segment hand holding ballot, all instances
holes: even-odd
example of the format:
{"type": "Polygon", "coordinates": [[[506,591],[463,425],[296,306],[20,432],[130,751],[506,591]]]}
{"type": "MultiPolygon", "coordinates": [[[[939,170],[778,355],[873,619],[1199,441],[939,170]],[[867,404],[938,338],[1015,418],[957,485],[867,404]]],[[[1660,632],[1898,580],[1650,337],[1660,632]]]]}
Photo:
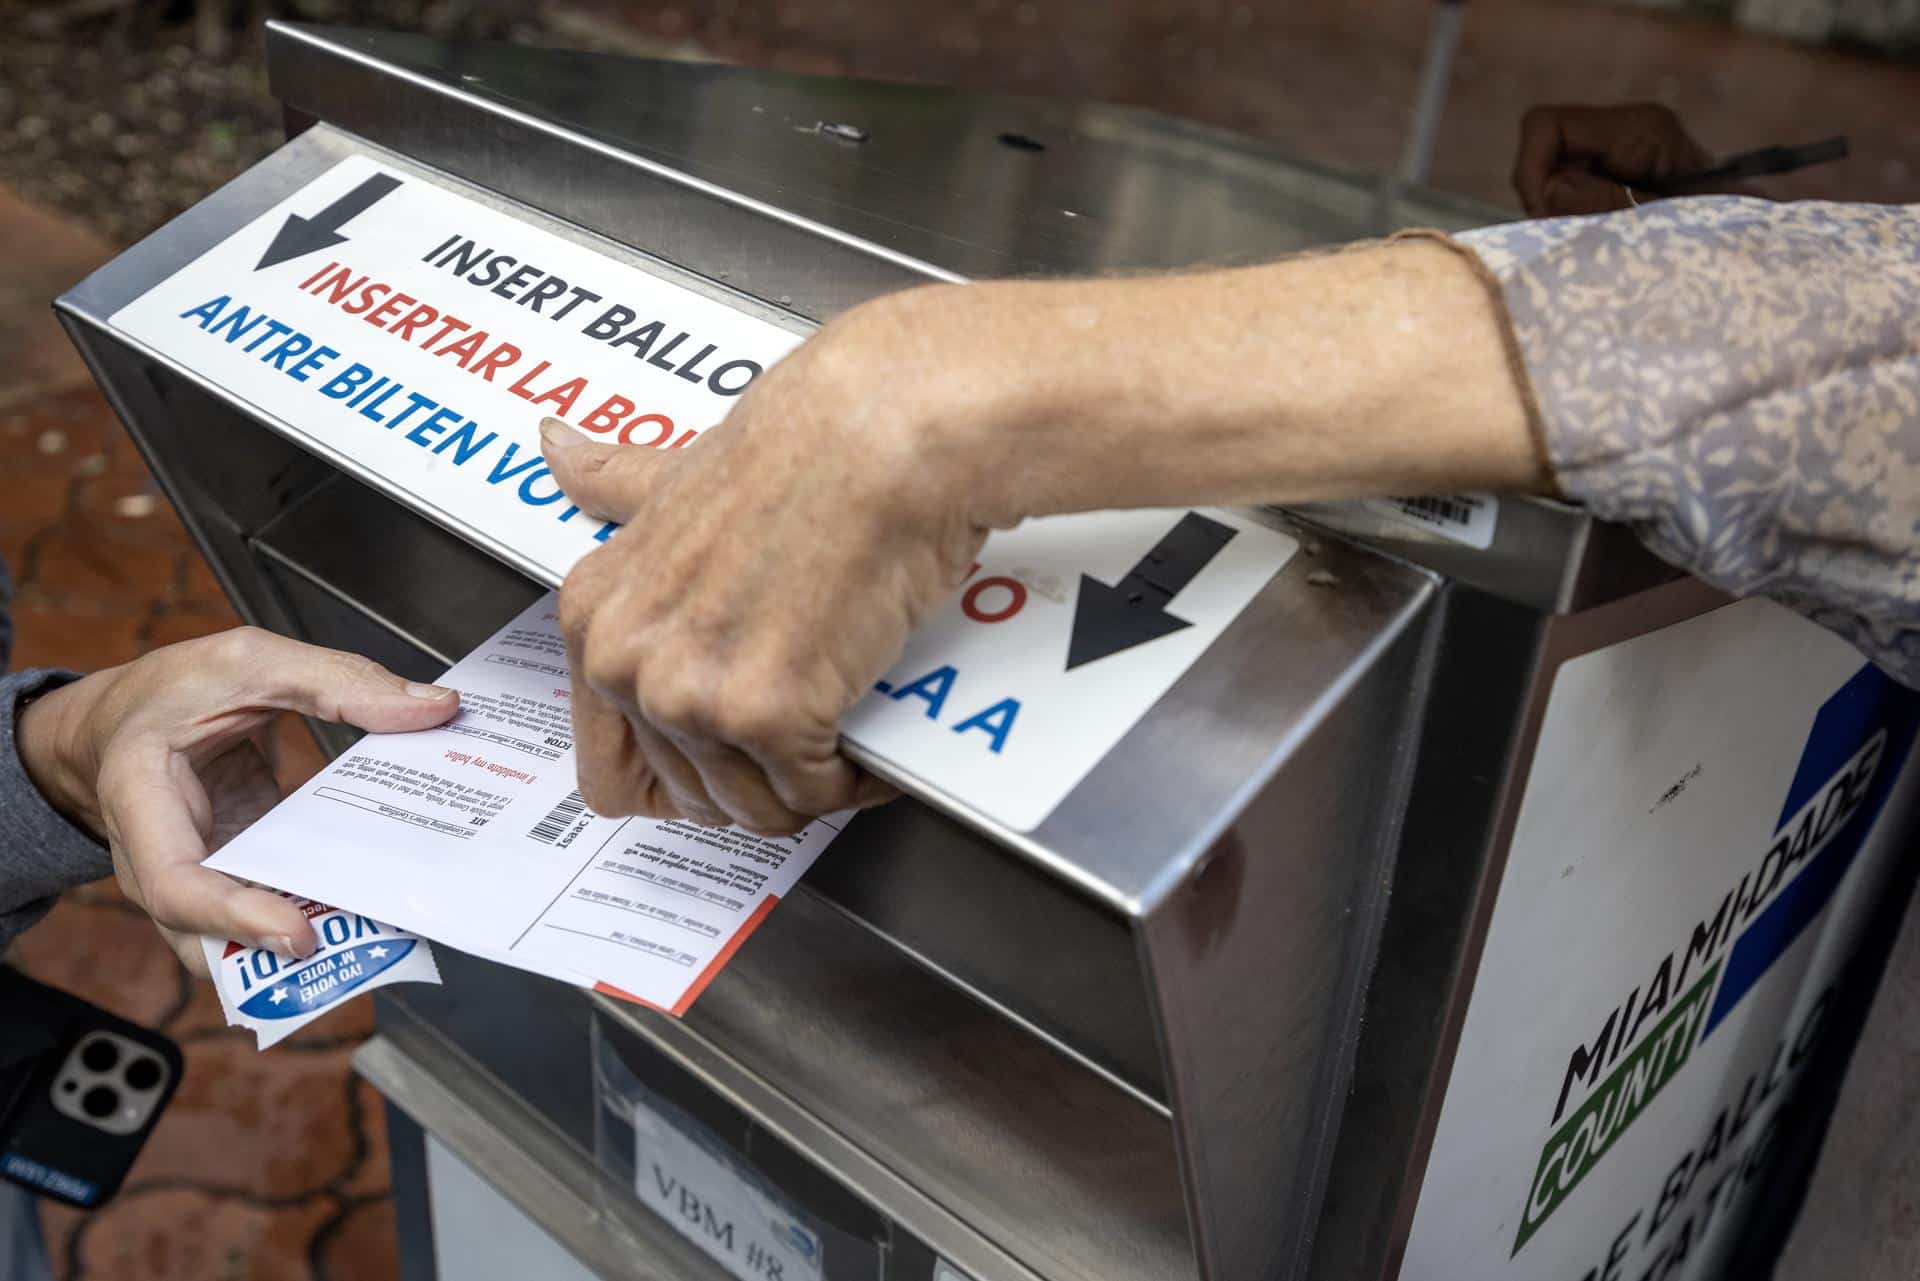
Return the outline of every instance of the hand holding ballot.
{"type": "Polygon", "coordinates": [[[273,807],[281,797],[262,744],[274,716],[286,710],[379,732],[421,730],[443,723],[459,709],[453,690],[407,682],[370,660],[293,641],[256,628],[241,628],[162,649],[55,689],[26,707],[18,723],[19,753],[33,781],[57,810],[110,847],[120,888],[148,913],[189,969],[207,972],[198,934],[212,935],[291,956],[307,956],[319,945],[307,917],[285,898],[242,885],[204,867],[202,860],[273,807]]]}

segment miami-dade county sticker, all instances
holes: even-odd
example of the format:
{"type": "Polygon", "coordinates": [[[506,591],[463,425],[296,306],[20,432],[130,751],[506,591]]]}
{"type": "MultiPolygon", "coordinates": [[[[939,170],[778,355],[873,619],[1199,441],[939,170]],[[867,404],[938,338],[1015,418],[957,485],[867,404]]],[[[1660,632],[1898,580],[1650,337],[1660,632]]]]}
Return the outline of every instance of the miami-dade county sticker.
{"type": "Polygon", "coordinates": [[[1555,676],[1399,1276],[1407,1278],[1693,1281],[1715,1275],[1772,1155],[1771,1128],[1816,1043],[1843,964],[1910,825],[1920,695],[1896,685],[1841,641],[1773,604],[1750,600],[1566,662],[1555,676]]]}
{"type": "Polygon", "coordinates": [[[1094,513],[1037,520],[992,535],[959,593],[915,633],[900,660],[841,723],[847,737],[1014,830],[1030,830],[1040,822],[1219,636],[1298,548],[1295,539],[1233,513],[1175,510],[1094,513]]]}

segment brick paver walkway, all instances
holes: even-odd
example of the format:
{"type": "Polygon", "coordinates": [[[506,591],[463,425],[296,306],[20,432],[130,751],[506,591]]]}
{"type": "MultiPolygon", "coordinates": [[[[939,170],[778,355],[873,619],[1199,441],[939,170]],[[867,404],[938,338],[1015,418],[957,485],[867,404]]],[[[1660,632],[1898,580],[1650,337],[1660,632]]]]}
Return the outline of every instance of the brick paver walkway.
{"type": "MultiPolygon", "coordinates": [[[[72,895],[20,942],[15,958],[29,973],[174,1037],[184,1049],[188,1066],[179,1092],[114,1203],[90,1215],[50,1207],[45,1216],[57,1276],[92,1281],[382,1281],[396,1270],[384,1119],[377,1095],[349,1073],[349,1051],[372,1030],[369,1003],[356,1001],[266,1054],[255,1053],[251,1033],[226,1028],[210,986],[189,979],[146,919],[107,882],[72,895]]],[[[0,552],[16,576],[17,665],[96,668],[124,662],[158,646],[222,629],[237,622],[189,539],[48,310],[48,301],[109,255],[108,247],[0,191],[0,409],[0,552]]],[[[294,783],[317,767],[319,756],[296,722],[277,736],[283,777],[294,783]]]]}

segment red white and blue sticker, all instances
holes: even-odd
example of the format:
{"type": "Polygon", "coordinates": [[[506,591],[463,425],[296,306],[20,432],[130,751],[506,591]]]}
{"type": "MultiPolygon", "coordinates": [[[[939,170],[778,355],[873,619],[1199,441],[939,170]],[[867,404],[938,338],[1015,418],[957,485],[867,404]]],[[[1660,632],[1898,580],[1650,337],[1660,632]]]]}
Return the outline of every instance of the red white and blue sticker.
{"type": "Polygon", "coordinates": [[[314,929],[321,946],[310,956],[297,960],[263,948],[250,948],[235,942],[202,938],[203,948],[228,1024],[254,1029],[261,1051],[357,995],[397,982],[440,982],[437,966],[426,940],[375,920],[309,900],[294,898],[314,929]]]}

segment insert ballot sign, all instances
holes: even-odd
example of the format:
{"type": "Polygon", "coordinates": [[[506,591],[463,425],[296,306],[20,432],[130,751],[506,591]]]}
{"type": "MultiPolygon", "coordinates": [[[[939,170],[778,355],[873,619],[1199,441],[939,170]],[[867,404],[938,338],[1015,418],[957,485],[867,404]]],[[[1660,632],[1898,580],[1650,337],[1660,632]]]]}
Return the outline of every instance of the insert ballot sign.
{"type": "Polygon", "coordinates": [[[682,447],[720,419],[757,375],[801,341],[790,332],[430,183],[358,156],[349,157],[113,316],[115,328],[242,399],[322,456],[384,478],[452,525],[502,547],[557,578],[612,530],[568,503],[541,460],[537,422],[550,413],[604,440],[666,448],[682,447]]]}
{"type": "MultiPolygon", "coordinates": [[[[556,580],[614,529],[571,505],[542,462],[536,425],[551,414],[603,440],[657,449],[682,448],[724,418],[741,393],[801,338],[726,304],[363,155],[345,159],[116,313],[112,326],[159,356],[226,391],[313,451],[381,484],[448,525],[556,580]]],[[[845,723],[849,738],[1014,829],[1035,827],[1237,615],[1296,549],[1287,536],[1226,512],[1094,513],[1046,519],[992,537],[959,595],[913,639],[904,657],[845,723]]]]}

